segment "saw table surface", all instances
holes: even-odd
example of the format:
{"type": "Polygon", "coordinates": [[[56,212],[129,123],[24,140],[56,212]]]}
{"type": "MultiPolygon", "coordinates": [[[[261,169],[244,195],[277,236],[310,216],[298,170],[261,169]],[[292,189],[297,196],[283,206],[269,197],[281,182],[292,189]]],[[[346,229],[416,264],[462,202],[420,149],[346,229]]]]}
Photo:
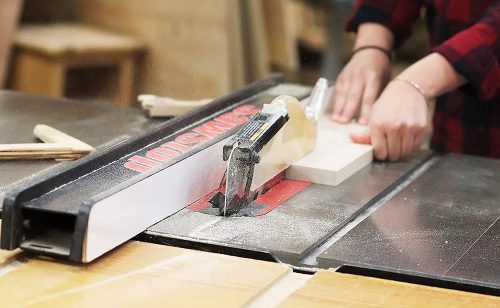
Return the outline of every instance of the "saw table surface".
{"type": "Polygon", "coordinates": [[[334,187],[314,184],[308,187],[269,213],[258,217],[227,217],[213,216],[185,209],[155,225],[149,228],[140,238],[149,241],[161,243],[166,243],[174,239],[244,248],[270,253],[281,261],[297,263],[326,238],[355,216],[374,200],[427,157],[429,153],[423,152],[406,162],[373,164],[363,169],[340,185],[334,187]]]}
{"type": "Polygon", "coordinates": [[[471,280],[481,284],[499,287],[500,283],[500,189],[500,160],[495,160],[471,156],[450,154],[438,158],[433,166],[403,190],[389,200],[376,211],[339,240],[320,256],[321,261],[341,260],[346,264],[396,270],[419,275],[426,275],[455,278],[461,280],[471,280]]]}
{"type": "MultiPolygon", "coordinates": [[[[160,125],[165,120],[155,120],[146,118],[143,112],[139,110],[108,105],[103,103],[86,101],[79,102],[72,100],[40,96],[8,91],[0,91],[0,144],[9,143],[29,143],[36,142],[36,138],[33,134],[33,129],[36,124],[46,124],[54,127],[95,147],[102,147],[116,143],[147,129],[160,125]]],[[[19,180],[32,176],[38,172],[59,164],[52,160],[24,160],[22,161],[0,161],[0,193],[19,180]]]]}
{"type": "Polygon", "coordinates": [[[282,307],[339,306],[353,305],[359,307],[402,306],[441,307],[445,306],[462,307],[499,307],[500,298],[489,296],[346,274],[322,271],[313,276],[293,273],[286,265],[165,246],[131,241],[93,263],[84,265],[39,258],[24,252],[0,252],[0,294],[9,294],[2,297],[2,306],[9,307],[28,306],[59,307],[99,307],[103,306],[136,307],[140,306],[161,307],[168,305],[183,307],[216,306],[221,307],[272,307],[278,305],[282,307]]]}

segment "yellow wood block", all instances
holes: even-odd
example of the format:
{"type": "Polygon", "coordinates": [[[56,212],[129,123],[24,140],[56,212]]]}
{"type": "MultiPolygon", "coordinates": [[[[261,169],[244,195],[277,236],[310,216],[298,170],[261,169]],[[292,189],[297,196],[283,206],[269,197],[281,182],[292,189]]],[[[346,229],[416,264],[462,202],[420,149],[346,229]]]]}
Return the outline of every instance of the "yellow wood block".
{"type": "Polygon", "coordinates": [[[304,287],[297,290],[281,304],[281,307],[374,307],[500,307],[500,298],[478,294],[405,283],[381,279],[324,271],[319,271],[308,281],[304,287]]]}
{"type": "Polygon", "coordinates": [[[83,265],[38,258],[17,252],[0,252],[0,294],[9,296],[2,296],[2,307],[32,306],[53,307],[139,307],[229,306],[233,307],[245,305],[283,276],[291,271],[286,265],[245,259],[222,255],[138,242],[129,242],[113,252],[90,264],[83,265]]]}

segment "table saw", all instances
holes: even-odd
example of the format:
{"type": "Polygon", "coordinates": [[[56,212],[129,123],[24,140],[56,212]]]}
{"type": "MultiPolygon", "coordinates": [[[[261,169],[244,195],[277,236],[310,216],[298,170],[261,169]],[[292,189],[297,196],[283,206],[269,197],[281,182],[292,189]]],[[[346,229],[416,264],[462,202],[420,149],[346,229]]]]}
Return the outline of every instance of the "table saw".
{"type": "MultiPolygon", "coordinates": [[[[191,206],[205,193],[190,187],[190,196],[182,196],[189,206],[180,206],[174,213],[158,219],[158,211],[193,175],[184,177],[173,170],[190,159],[200,165],[215,165],[199,156],[210,151],[222,154],[222,146],[241,125],[241,119],[255,114],[264,105],[283,93],[302,99],[310,94],[311,88],[299,85],[284,84],[278,76],[256,83],[186,115],[174,118],[163,123],[138,120],[141,115],[127,112],[121,113],[112,126],[118,135],[131,134],[139,127],[145,131],[126,140],[113,141],[112,134],[92,139],[93,132],[86,138],[82,127],[103,115],[88,113],[65,125],[78,128],[79,138],[94,146],[103,145],[95,153],[77,161],[56,166],[6,189],[2,220],[2,249],[11,249],[19,246],[27,250],[80,262],[88,262],[107,251],[97,237],[93,241],[87,229],[94,223],[107,235],[114,233],[112,227],[138,240],[283,263],[300,272],[314,272],[320,269],[334,269],[341,272],[380,277],[489,294],[500,294],[500,278],[500,161],[491,159],[455,154],[439,154],[423,150],[407,160],[395,163],[375,162],[362,169],[337,186],[314,184],[304,186],[285,201],[262,215],[227,217],[212,215],[210,209],[191,206]],[[146,221],[120,225],[97,225],[98,218],[113,216],[119,221],[132,221],[130,217],[140,218],[137,213],[143,213],[146,221]],[[135,118],[135,127],[122,120],[121,116],[135,118]],[[91,217],[92,207],[108,207],[91,217]]],[[[5,113],[14,101],[35,108],[42,108],[31,104],[37,97],[3,92],[0,96],[0,112],[5,113]]],[[[218,173],[206,166],[194,177],[205,185],[213,177],[220,181],[218,173]]],[[[0,161],[2,183],[12,181],[12,175],[5,176],[4,167],[15,175],[17,168],[0,161]]],[[[35,170],[46,167],[48,162],[29,162],[35,170]]],[[[40,98],[40,103],[66,104],[56,99],[40,98]]],[[[40,122],[31,108],[24,116],[40,122]]],[[[84,110],[89,107],[67,102],[74,108],[84,110]]],[[[19,171],[18,179],[27,175],[25,171],[19,171]]],[[[259,209],[265,209],[272,201],[268,201],[259,209]]],[[[8,142],[3,134],[1,141],[8,142]]]]}

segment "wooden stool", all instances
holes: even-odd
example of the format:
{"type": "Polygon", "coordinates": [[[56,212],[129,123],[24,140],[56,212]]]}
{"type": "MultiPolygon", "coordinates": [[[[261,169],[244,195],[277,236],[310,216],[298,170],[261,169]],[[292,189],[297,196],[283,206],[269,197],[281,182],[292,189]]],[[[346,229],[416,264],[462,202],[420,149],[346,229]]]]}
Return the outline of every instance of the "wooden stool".
{"type": "Polygon", "coordinates": [[[109,99],[120,105],[131,105],[134,85],[134,57],[145,49],[144,44],[137,39],[126,36],[114,34],[79,24],[52,24],[50,25],[30,25],[24,26],[17,32],[14,41],[16,48],[13,75],[13,88],[20,91],[29,92],[52,96],[72,96],[68,79],[71,73],[88,70],[103,68],[115,70],[112,80],[114,84],[107,84],[104,80],[106,76],[102,72],[95,74],[95,89],[91,82],[75,81],[74,89],[90,87],[89,96],[109,99]]]}

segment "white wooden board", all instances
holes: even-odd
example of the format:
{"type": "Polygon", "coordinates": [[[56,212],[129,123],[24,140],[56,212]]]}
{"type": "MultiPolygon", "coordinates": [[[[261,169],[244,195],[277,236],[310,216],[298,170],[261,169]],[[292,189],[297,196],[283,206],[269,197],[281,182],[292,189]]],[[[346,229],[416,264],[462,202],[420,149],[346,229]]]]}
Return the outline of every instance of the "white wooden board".
{"type": "Polygon", "coordinates": [[[318,137],[316,147],[314,151],[294,164],[287,170],[286,177],[289,179],[307,181],[314,183],[336,186],[355,173],[372,162],[373,158],[372,149],[372,145],[362,145],[353,143],[348,135],[351,133],[360,132],[366,129],[366,127],[353,123],[343,125],[332,122],[326,115],[319,121],[318,137]]]}

